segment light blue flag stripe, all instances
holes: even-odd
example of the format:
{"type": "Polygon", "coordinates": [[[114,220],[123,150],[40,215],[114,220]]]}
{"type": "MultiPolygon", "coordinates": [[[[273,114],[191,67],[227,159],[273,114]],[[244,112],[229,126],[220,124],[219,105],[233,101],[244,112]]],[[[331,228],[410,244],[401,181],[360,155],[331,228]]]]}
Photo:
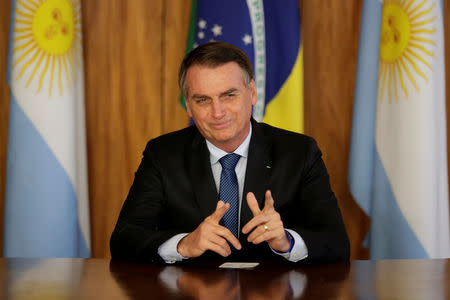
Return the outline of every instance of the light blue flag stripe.
{"type": "Polygon", "coordinates": [[[70,179],[34,126],[19,106],[11,93],[9,134],[7,164],[7,172],[5,214],[4,257],[89,257],[89,251],[78,222],[77,211],[77,199],[70,179]]]}
{"type": "Polygon", "coordinates": [[[375,130],[377,95],[378,72],[379,56],[379,46],[381,26],[382,4],[377,0],[365,0],[363,4],[359,48],[356,83],[353,113],[353,123],[350,148],[349,175],[349,182],[352,195],[367,215],[370,215],[371,191],[373,175],[373,161],[375,153],[375,130]]]}

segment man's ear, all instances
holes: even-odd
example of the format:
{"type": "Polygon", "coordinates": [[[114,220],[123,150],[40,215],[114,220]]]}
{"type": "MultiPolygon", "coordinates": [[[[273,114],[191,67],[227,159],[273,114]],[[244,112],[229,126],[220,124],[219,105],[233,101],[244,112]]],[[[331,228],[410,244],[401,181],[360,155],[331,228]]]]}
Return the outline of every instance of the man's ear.
{"type": "Polygon", "coordinates": [[[256,103],[257,101],[257,98],[256,85],[254,80],[251,80],[250,85],[251,94],[252,98],[252,105],[253,107],[256,103]]]}
{"type": "Polygon", "coordinates": [[[190,102],[186,97],[185,99],[185,103],[187,112],[189,117],[192,118],[192,113],[190,107],[190,102]]]}

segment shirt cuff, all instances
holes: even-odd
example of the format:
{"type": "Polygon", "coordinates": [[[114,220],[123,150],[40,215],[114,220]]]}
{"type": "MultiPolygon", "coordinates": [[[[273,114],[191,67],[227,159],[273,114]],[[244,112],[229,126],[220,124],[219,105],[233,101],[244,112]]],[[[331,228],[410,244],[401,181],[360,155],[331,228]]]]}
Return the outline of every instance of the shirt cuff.
{"type": "Polygon", "coordinates": [[[294,243],[294,244],[290,252],[283,252],[285,253],[278,252],[274,250],[270,247],[273,252],[283,257],[292,262],[296,262],[303,259],[307,258],[308,254],[308,251],[306,245],[301,237],[298,233],[293,230],[289,229],[284,229],[292,236],[294,243]]]}
{"type": "Polygon", "coordinates": [[[176,262],[182,261],[183,259],[187,259],[187,258],[178,253],[177,248],[178,243],[182,240],[181,239],[185,237],[189,233],[182,233],[174,236],[162,244],[158,249],[158,253],[165,262],[169,264],[172,264],[176,262]]]}

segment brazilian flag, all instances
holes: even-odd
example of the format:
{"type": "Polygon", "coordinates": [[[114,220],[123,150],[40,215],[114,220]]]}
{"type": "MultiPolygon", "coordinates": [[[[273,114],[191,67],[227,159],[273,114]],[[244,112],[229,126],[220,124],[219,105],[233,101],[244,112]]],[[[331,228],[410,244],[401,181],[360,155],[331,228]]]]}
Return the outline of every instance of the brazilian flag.
{"type": "Polygon", "coordinates": [[[303,57],[301,41],[299,7],[297,0],[286,0],[282,1],[270,0],[227,0],[193,0],[189,33],[188,38],[187,52],[200,45],[212,41],[222,41],[230,43],[245,51],[254,66],[258,101],[253,110],[253,116],[256,120],[265,122],[278,127],[297,132],[303,132],[303,57]]]}

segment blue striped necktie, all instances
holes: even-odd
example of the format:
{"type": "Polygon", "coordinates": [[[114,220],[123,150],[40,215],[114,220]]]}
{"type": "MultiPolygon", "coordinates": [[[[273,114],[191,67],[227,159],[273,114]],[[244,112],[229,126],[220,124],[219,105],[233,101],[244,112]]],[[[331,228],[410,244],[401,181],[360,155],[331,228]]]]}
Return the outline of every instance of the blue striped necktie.
{"type": "Polygon", "coordinates": [[[223,217],[223,222],[225,227],[229,229],[237,238],[238,236],[238,223],[239,201],[239,191],[238,182],[235,170],[235,166],[236,166],[241,156],[237,154],[234,153],[223,156],[219,161],[222,166],[221,178],[220,179],[219,199],[226,203],[230,203],[230,207],[223,217]]]}

